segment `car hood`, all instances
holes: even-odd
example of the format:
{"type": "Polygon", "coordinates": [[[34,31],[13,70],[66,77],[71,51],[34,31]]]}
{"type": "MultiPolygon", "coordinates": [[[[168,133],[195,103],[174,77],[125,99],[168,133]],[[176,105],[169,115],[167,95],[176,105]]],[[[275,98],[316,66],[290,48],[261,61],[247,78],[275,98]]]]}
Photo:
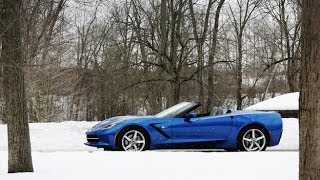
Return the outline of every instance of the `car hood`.
{"type": "Polygon", "coordinates": [[[132,120],[148,118],[152,117],[154,116],[116,116],[118,117],[113,117],[102,121],[97,124],[90,129],[89,130],[88,132],[94,131],[102,128],[112,124],[113,125],[118,124],[125,121],[132,121],[132,120]]]}

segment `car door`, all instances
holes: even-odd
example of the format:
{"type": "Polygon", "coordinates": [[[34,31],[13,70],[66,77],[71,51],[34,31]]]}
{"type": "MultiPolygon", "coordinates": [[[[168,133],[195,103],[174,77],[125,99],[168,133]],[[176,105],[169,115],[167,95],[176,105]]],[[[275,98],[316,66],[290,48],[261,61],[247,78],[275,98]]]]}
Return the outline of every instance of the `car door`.
{"type": "Polygon", "coordinates": [[[220,115],[216,116],[211,116],[192,118],[188,121],[184,118],[173,118],[171,129],[172,133],[172,143],[187,142],[191,142],[212,141],[225,140],[229,134],[231,130],[233,123],[233,118],[228,115],[220,115]]]}

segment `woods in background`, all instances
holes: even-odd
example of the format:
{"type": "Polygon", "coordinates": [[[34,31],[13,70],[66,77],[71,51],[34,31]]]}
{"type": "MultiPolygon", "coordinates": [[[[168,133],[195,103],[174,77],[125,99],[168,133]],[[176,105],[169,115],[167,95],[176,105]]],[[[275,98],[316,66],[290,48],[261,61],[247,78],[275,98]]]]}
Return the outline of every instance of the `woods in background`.
{"type": "MultiPolygon", "coordinates": [[[[26,99],[29,121],[38,122],[72,120],[101,120],[115,115],[138,114],[154,114],[167,107],[184,100],[200,101],[203,105],[202,111],[208,111],[214,106],[224,106],[241,109],[255,102],[277,94],[299,91],[301,8],[297,0],[210,0],[206,1],[184,0],[151,0],[147,1],[137,0],[111,1],[89,0],[31,0],[23,2],[21,24],[22,48],[25,61],[23,69],[26,82],[26,99]]],[[[3,86],[0,86],[0,115],[4,105],[3,86]]],[[[3,33],[7,27],[0,21],[0,42],[3,47],[3,33]]],[[[0,79],[2,82],[4,66],[0,64],[0,79]]]]}

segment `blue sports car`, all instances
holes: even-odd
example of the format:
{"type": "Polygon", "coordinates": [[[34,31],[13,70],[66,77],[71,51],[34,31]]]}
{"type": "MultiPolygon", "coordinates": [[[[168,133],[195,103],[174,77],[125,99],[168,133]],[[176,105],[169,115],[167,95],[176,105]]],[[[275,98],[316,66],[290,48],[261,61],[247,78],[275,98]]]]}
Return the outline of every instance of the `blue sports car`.
{"type": "Polygon", "coordinates": [[[282,118],[278,113],[270,112],[260,112],[240,111],[218,108],[213,108],[212,112],[205,114],[199,114],[192,112],[201,105],[197,102],[182,102],[159,113],[153,116],[120,116],[107,119],[99,123],[86,132],[87,140],[86,145],[109,150],[134,151],[138,151],[169,148],[170,149],[180,148],[195,149],[224,149],[228,151],[263,151],[269,146],[273,146],[278,145],[282,134],[282,118]]]}

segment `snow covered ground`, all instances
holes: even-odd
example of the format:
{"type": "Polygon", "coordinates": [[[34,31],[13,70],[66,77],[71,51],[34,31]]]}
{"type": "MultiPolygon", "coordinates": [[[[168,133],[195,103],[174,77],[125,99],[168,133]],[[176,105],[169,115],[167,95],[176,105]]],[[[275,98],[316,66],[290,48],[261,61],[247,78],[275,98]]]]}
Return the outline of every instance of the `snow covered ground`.
{"type": "MultiPolygon", "coordinates": [[[[51,152],[58,151],[97,151],[98,149],[86,146],[82,143],[86,142],[85,136],[85,132],[97,122],[81,122],[67,121],[69,122],[53,123],[31,123],[30,126],[31,142],[33,151],[51,152]]],[[[269,148],[266,150],[278,150],[285,151],[283,150],[298,151],[299,138],[298,119],[290,118],[283,119],[284,129],[283,133],[282,138],[279,145],[274,147],[269,148]]],[[[5,125],[0,125],[0,151],[7,151],[7,131],[5,125]]]]}
{"type": "Polygon", "coordinates": [[[34,173],[29,173],[7,174],[7,134],[5,125],[0,125],[0,175],[1,179],[10,180],[18,180],[22,179],[27,180],[68,180],[72,179],[85,180],[98,178],[105,179],[159,180],[176,179],[192,180],[196,179],[207,180],[217,179],[222,180],[231,180],[235,179],[256,180],[285,179],[298,180],[298,119],[283,119],[284,125],[284,131],[280,145],[270,148],[270,151],[253,153],[239,152],[204,152],[164,151],[130,152],[106,152],[82,145],[85,141],[85,131],[97,122],[72,122],[50,123],[34,123],[30,124],[31,139],[33,154],[34,173]]]}
{"type": "Polygon", "coordinates": [[[99,179],[115,179],[148,180],[181,180],[193,180],[197,179],[204,180],[211,180],[215,179],[222,180],[232,180],[236,179],[243,180],[274,180],[278,179],[285,180],[298,180],[298,152],[262,152],[252,153],[240,152],[236,153],[218,152],[212,152],[208,153],[200,152],[166,152],[148,151],[146,152],[55,152],[51,153],[37,152],[33,152],[34,173],[6,174],[7,166],[7,159],[5,152],[0,152],[0,178],[6,180],[69,180],[74,179],[78,180],[99,179]]]}

